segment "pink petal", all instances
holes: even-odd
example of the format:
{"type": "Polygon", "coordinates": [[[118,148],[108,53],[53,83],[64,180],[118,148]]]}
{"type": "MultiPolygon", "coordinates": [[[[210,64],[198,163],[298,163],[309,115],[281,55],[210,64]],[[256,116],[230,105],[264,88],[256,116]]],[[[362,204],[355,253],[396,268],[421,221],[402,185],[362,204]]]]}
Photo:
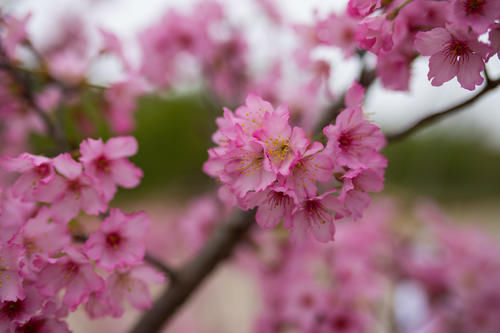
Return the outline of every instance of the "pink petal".
{"type": "Polygon", "coordinates": [[[138,168],[133,165],[132,163],[125,159],[118,159],[113,162],[110,168],[111,172],[111,176],[114,182],[125,188],[132,188],[138,185],[143,175],[142,171],[138,168]]]}
{"type": "Polygon", "coordinates": [[[131,156],[136,154],[138,150],[138,145],[137,140],[133,137],[129,136],[127,137],[122,137],[112,138],[107,141],[104,148],[104,155],[110,159],[117,159],[131,156]]]}
{"type": "Polygon", "coordinates": [[[80,163],[74,161],[70,154],[66,153],[57,156],[54,160],[54,165],[57,171],[67,178],[72,180],[77,178],[81,175],[82,171],[82,167],[80,163]]]}

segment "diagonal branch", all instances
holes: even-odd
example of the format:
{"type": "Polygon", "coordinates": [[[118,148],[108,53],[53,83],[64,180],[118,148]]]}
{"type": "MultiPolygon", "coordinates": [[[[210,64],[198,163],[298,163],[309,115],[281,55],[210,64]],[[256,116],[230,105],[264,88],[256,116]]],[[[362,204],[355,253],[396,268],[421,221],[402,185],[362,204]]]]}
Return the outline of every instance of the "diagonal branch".
{"type": "Polygon", "coordinates": [[[173,283],[160,297],[150,310],[143,315],[132,330],[131,333],[151,333],[158,332],[172,318],[175,313],[210,273],[216,268],[218,264],[231,255],[236,247],[244,238],[254,223],[255,210],[245,212],[240,212],[230,221],[225,224],[220,225],[214,232],[211,237],[193,259],[184,266],[177,274],[177,278],[173,283]]]}
{"type": "Polygon", "coordinates": [[[391,134],[386,135],[387,141],[391,143],[401,140],[405,138],[424,127],[428,126],[441,120],[445,117],[455,113],[470,105],[471,105],[481,98],[484,95],[493,90],[500,85],[500,79],[492,80],[487,77],[486,84],[480,91],[480,92],[468,99],[456,105],[450,107],[441,111],[434,113],[419,120],[405,129],[397,133],[391,134]]]}

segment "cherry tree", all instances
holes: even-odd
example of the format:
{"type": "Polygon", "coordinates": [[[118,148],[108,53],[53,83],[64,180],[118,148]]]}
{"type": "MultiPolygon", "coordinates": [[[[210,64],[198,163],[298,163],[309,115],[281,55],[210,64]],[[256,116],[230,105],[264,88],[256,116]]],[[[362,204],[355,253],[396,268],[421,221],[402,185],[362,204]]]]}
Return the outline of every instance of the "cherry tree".
{"type": "Polygon", "coordinates": [[[418,326],[401,315],[399,296],[404,286],[415,286],[428,302],[419,323],[427,323],[425,332],[496,332],[500,330],[499,254],[496,242],[474,228],[458,227],[431,202],[419,203],[416,215],[432,238],[426,245],[414,236],[402,234],[393,227],[398,210],[390,200],[373,199],[373,193],[384,191],[384,172],[389,162],[383,153],[384,147],[475,103],[500,85],[500,78],[489,77],[488,64],[500,55],[500,1],[488,0],[349,0],[344,12],[315,13],[312,22],[299,24],[288,19],[271,0],[254,1],[265,18],[269,34],[293,36],[293,46],[259,45],[271,49],[263,71],[252,68],[256,50],[250,42],[248,27],[238,23],[220,2],[202,0],[185,10],[171,8],[137,35],[136,43],[142,54],[139,62],[131,58],[117,35],[101,27],[87,26],[83,20],[68,16],[59,22],[57,35],[48,42],[40,44],[27,29],[34,15],[19,16],[4,10],[0,15],[0,332],[70,332],[65,318],[80,307],[91,318],[122,317],[128,304],[143,313],[129,332],[157,332],[164,328],[208,276],[227,258],[255,279],[264,303],[254,322],[254,332],[411,332],[418,326]],[[148,252],[148,232],[152,219],[143,211],[129,213],[113,206],[117,190],[136,188],[146,174],[129,159],[141,149],[133,134],[139,98],[146,95],[182,91],[193,86],[203,90],[212,110],[217,109],[216,130],[202,170],[215,180],[216,189],[189,204],[178,226],[161,236],[167,243],[182,239],[189,255],[180,265],[172,265],[148,252]],[[412,65],[417,58],[428,58],[428,79],[434,87],[456,79],[463,89],[476,92],[459,103],[433,112],[394,133],[384,133],[364,111],[366,94],[376,81],[388,90],[410,92],[412,65]],[[344,92],[332,88],[331,80],[342,67],[318,56],[318,51],[339,49],[346,61],[357,61],[359,72],[344,92]],[[103,57],[111,57],[121,67],[122,77],[106,86],[94,83],[89,73],[103,57]],[[41,152],[33,146],[33,135],[50,140],[49,148],[41,152]],[[89,99],[98,106],[98,118],[84,111],[89,99]],[[152,285],[161,285],[163,290],[154,302],[149,290],[152,285]],[[106,128],[109,138],[102,139],[101,126],[106,128]]]}

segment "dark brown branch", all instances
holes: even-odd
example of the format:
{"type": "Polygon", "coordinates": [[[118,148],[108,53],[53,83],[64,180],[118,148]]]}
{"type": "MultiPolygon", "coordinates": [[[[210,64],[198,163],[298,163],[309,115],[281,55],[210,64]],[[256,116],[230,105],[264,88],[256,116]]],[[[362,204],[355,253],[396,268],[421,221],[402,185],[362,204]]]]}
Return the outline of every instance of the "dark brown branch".
{"type": "Polygon", "coordinates": [[[150,310],[143,315],[132,330],[131,333],[151,333],[158,332],[163,326],[169,322],[173,315],[212,271],[216,268],[218,264],[231,255],[239,242],[243,239],[254,223],[254,211],[248,212],[239,212],[232,220],[216,229],[211,237],[193,259],[189,262],[178,272],[176,281],[163,293],[150,310]]]}
{"type": "Polygon", "coordinates": [[[486,84],[477,94],[470,98],[458,104],[441,111],[434,113],[419,120],[415,123],[411,125],[407,128],[403,130],[398,133],[390,134],[386,135],[388,142],[392,143],[403,139],[407,137],[418,130],[429,125],[433,124],[447,116],[453,114],[474,103],[483,96],[500,85],[500,79],[492,80],[487,77],[486,84]]]}

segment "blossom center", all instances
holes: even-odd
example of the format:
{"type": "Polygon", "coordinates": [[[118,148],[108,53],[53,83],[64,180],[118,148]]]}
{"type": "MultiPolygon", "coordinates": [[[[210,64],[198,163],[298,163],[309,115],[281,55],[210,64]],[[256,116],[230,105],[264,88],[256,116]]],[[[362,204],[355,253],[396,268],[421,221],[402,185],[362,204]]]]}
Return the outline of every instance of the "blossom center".
{"type": "Polygon", "coordinates": [[[41,332],[43,326],[45,322],[45,319],[32,319],[22,326],[17,328],[16,332],[25,333],[34,333],[41,332]]]}
{"type": "Polygon", "coordinates": [[[350,321],[349,320],[346,316],[342,315],[339,316],[333,319],[332,323],[332,328],[336,331],[341,331],[349,329],[350,325],[350,321]]]}
{"type": "Polygon", "coordinates": [[[77,264],[73,262],[69,262],[65,265],[64,270],[66,274],[65,273],[64,279],[68,279],[79,272],[79,268],[77,264]]]}
{"type": "Polygon", "coordinates": [[[291,205],[291,198],[287,195],[282,192],[279,192],[271,191],[268,196],[269,203],[272,208],[276,208],[279,206],[284,206],[291,205]]]}
{"type": "Polygon", "coordinates": [[[15,301],[7,301],[2,308],[1,311],[8,316],[10,320],[14,318],[22,311],[23,305],[21,300],[17,300],[15,301]]]}
{"type": "Polygon", "coordinates": [[[481,14],[482,14],[485,2],[487,1],[483,0],[466,0],[464,3],[464,7],[466,14],[466,15],[481,14]]]}
{"type": "Polygon", "coordinates": [[[35,172],[36,172],[40,179],[44,178],[48,176],[50,172],[50,168],[48,164],[47,163],[43,163],[35,168],[35,172]]]}
{"type": "Polygon", "coordinates": [[[106,241],[107,245],[115,249],[119,248],[118,247],[121,242],[122,238],[118,233],[114,232],[112,232],[106,236],[106,241]]]}
{"type": "Polygon", "coordinates": [[[241,155],[235,154],[234,158],[239,158],[241,166],[237,169],[240,171],[240,174],[246,176],[255,175],[255,172],[260,172],[264,158],[263,153],[256,153],[244,151],[241,155]]]}
{"type": "Polygon", "coordinates": [[[352,137],[347,133],[343,132],[340,136],[338,140],[339,143],[341,148],[345,151],[346,150],[349,148],[352,142],[352,137]]]}
{"type": "Polygon", "coordinates": [[[106,157],[102,156],[99,156],[101,157],[97,158],[95,163],[98,170],[108,173],[110,170],[110,162],[106,157]]]}
{"type": "Polygon", "coordinates": [[[470,53],[471,52],[469,48],[465,42],[454,39],[450,41],[449,41],[444,50],[444,52],[446,56],[452,64],[458,63],[462,63],[466,60],[467,60],[470,53]]]}
{"type": "Polygon", "coordinates": [[[269,150],[269,156],[273,163],[277,164],[286,159],[290,152],[289,139],[282,139],[279,135],[278,138],[271,138],[266,140],[267,146],[269,150]]]}

